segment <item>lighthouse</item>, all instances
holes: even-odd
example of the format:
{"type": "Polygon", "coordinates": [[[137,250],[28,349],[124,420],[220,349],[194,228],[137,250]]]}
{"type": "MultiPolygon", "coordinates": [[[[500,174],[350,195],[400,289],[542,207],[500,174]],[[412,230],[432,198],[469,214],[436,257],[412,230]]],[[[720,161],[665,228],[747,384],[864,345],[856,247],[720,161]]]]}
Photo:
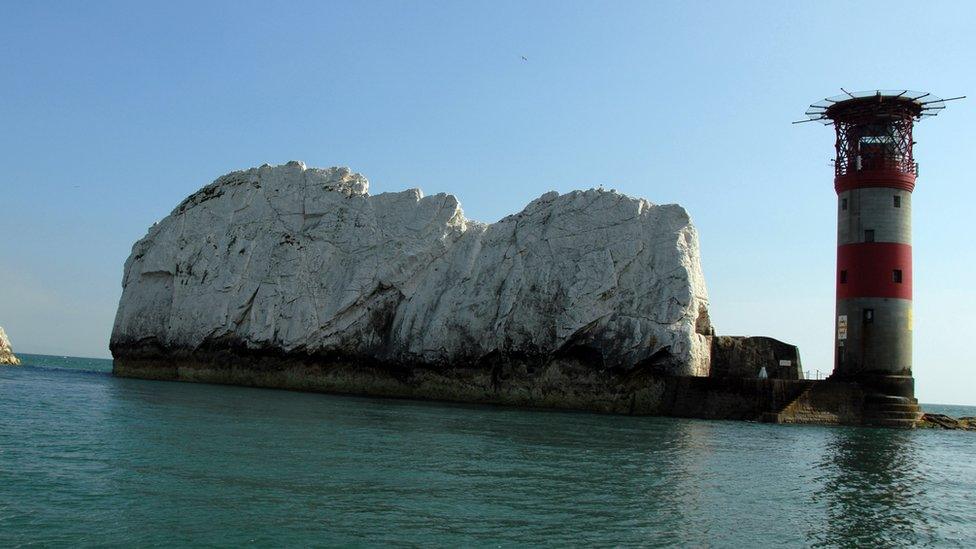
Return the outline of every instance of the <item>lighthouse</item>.
{"type": "Polygon", "coordinates": [[[930,94],[905,90],[848,93],[813,103],[806,113],[810,121],[820,121],[835,128],[834,188],[837,196],[837,250],[833,380],[857,382],[877,399],[910,399],[910,405],[915,405],[912,369],[913,296],[912,233],[912,196],[920,169],[913,153],[913,128],[916,121],[936,115],[950,99],[940,99],[930,94]]]}

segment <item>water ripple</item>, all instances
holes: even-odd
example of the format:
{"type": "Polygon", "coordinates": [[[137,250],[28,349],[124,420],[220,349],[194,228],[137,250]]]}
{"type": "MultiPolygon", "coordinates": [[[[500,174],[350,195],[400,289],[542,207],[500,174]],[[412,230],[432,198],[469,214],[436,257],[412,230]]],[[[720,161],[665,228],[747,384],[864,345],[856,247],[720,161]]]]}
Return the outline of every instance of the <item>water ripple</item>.
{"type": "Polygon", "coordinates": [[[833,547],[927,545],[976,546],[975,465],[976,437],[966,433],[908,432],[861,428],[795,427],[729,422],[611,416],[347,397],[230,387],[117,379],[104,374],[106,365],[76,364],[37,358],[25,367],[0,371],[0,546],[45,545],[327,545],[544,546],[588,545],[736,547],[766,545],[833,547]]]}

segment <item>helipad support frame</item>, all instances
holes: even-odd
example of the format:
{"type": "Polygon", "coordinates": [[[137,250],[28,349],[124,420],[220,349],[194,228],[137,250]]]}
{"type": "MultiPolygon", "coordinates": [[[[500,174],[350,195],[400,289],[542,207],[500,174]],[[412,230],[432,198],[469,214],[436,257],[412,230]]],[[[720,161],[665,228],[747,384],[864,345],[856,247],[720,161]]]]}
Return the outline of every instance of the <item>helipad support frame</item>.
{"type": "Polygon", "coordinates": [[[834,188],[837,194],[837,245],[835,339],[833,379],[857,381],[882,394],[913,397],[912,356],[913,319],[911,218],[912,198],[918,172],[913,152],[913,127],[916,120],[937,114],[946,101],[930,94],[903,90],[889,91],[876,90],[867,92],[847,93],[813,104],[806,113],[810,120],[833,125],[836,131],[834,188]]]}

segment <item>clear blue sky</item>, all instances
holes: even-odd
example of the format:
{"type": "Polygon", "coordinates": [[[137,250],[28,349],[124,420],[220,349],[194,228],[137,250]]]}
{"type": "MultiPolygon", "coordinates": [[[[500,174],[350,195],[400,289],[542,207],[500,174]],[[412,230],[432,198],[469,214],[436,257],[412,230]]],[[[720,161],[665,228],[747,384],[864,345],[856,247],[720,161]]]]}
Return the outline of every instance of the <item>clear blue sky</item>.
{"type": "MultiPolygon", "coordinates": [[[[191,192],[227,171],[299,158],[312,166],[347,165],[370,178],[372,193],[412,188],[456,194],[470,218],[493,222],[543,193],[603,185],[659,203],[679,202],[689,210],[699,230],[713,321],[722,334],[769,335],[800,345],[806,369],[830,371],[834,304],[835,220],[831,129],[812,124],[792,126],[809,103],[846,89],[911,88],[951,96],[976,93],[976,4],[969,2],[499,2],[20,2],[0,0],[0,318],[20,352],[106,357],[123,265],[133,242],[191,192]]],[[[921,173],[914,199],[915,291],[915,371],[919,398],[925,402],[975,404],[976,370],[969,341],[976,325],[973,165],[975,98],[954,103],[916,130],[921,173]]]]}

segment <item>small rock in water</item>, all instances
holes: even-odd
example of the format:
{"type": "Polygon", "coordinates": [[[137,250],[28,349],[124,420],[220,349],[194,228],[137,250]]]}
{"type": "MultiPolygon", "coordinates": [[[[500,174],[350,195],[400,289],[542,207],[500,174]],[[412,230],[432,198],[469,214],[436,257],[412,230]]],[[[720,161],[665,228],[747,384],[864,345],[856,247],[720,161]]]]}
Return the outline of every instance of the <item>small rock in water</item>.
{"type": "Polygon", "coordinates": [[[965,430],[976,431],[976,417],[966,417],[956,418],[943,414],[935,414],[925,413],[919,423],[919,427],[926,428],[937,428],[955,430],[965,430]]]}
{"type": "Polygon", "coordinates": [[[0,365],[20,365],[21,361],[13,353],[9,338],[1,326],[0,329],[0,365]]]}

